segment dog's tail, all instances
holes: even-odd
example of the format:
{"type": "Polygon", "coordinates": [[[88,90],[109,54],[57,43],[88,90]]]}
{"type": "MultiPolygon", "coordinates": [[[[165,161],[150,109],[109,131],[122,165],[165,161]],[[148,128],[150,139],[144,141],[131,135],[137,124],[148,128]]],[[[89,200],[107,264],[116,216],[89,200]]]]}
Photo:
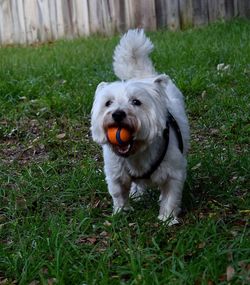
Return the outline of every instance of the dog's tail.
{"type": "Polygon", "coordinates": [[[126,80],[132,78],[141,78],[151,76],[156,74],[156,73],[149,55],[152,51],[154,47],[152,43],[149,38],[148,39],[142,29],[135,29],[133,30],[129,30],[121,39],[114,52],[113,59],[113,68],[116,76],[122,80],[126,80]]]}

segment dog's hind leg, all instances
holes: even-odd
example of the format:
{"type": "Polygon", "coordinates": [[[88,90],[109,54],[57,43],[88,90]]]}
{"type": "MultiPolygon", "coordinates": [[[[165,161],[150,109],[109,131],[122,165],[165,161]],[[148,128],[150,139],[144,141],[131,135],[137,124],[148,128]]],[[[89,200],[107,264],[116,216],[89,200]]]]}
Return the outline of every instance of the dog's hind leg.
{"type": "Polygon", "coordinates": [[[184,182],[182,181],[171,178],[169,178],[167,182],[163,185],[160,187],[161,193],[160,210],[159,214],[158,219],[165,222],[166,221],[170,225],[177,224],[178,222],[177,215],[179,214],[182,195],[183,186],[184,182]]]}

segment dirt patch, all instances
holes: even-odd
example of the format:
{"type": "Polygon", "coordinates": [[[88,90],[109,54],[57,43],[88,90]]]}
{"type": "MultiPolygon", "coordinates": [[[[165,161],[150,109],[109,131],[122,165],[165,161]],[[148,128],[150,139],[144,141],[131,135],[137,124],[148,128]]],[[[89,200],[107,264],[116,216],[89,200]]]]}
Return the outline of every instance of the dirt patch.
{"type": "Polygon", "coordinates": [[[43,144],[33,145],[25,145],[17,140],[11,139],[4,142],[3,141],[0,145],[1,150],[0,151],[0,156],[3,163],[7,164],[15,162],[17,162],[21,164],[25,164],[29,162],[40,162],[45,160],[48,159],[48,155],[46,152],[45,147],[43,144]]]}
{"type": "Polygon", "coordinates": [[[81,159],[93,149],[93,154],[96,153],[96,146],[91,140],[89,132],[89,125],[88,118],[81,118],[81,123],[77,120],[72,121],[65,118],[61,118],[45,120],[28,119],[26,118],[16,122],[0,121],[0,160],[5,164],[17,163],[23,165],[23,164],[34,163],[47,161],[51,157],[57,157],[57,155],[64,155],[68,157],[68,159],[81,159]]]}
{"type": "Polygon", "coordinates": [[[25,164],[29,162],[40,162],[48,159],[48,155],[45,148],[44,144],[39,141],[42,134],[42,127],[37,120],[21,120],[18,122],[16,122],[15,127],[12,122],[4,121],[0,122],[1,128],[4,129],[3,135],[0,139],[0,156],[2,163],[7,164],[17,162],[21,164],[25,164]]]}

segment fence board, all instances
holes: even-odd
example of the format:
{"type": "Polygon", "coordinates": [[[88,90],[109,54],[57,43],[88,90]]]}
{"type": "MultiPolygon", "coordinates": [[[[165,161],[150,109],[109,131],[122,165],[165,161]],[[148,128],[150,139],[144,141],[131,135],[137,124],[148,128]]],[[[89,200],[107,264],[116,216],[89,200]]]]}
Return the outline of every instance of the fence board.
{"type": "Polygon", "coordinates": [[[225,18],[229,20],[230,19],[233,17],[234,17],[234,0],[229,0],[225,1],[225,14],[226,12],[225,18]]]}
{"type": "Polygon", "coordinates": [[[28,44],[40,41],[44,42],[61,38],[70,38],[88,35],[94,33],[99,33],[109,35],[119,32],[123,32],[130,28],[140,27],[149,30],[154,30],[158,28],[166,27],[172,30],[198,25],[203,25],[221,19],[229,19],[236,16],[250,18],[250,0],[0,0],[0,44],[14,44],[12,43],[28,44]]]}
{"type": "Polygon", "coordinates": [[[62,16],[64,29],[64,33],[65,37],[70,38],[74,37],[73,36],[72,19],[71,3],[70,1],[66,0],[61,0],[62,2],[62,16]]]}
{"type": "Polygon", "coordinates": [[[112,12],[110,2],[109,0],[102,0],[101,4],[102,6],[102,10],[101,8],[102,13],[103,27],[103,33],[105,33],[109,35],[113,34],[115,30],[113,19],[114,18],[112,12]]]}
{"type": "Polygon", "coordinates": [[[135,4],[134,0],[126,0],[124,4],[125,4],[125,28],[126,30],[128,26],[132,28],[135,28],[135,19],[134,14],[135,8],[135,4]]]}
{"type": "Polygon", "coordinates": [[[62,8],[62,4],[61,0],[53,0],[53,4],[50,3],[50,5],[53,5],[53,11],[50,12],[51,17],[54,17],[54,20],[51,21],[53,38],[58,39],[62,38],[64,35],[64,26],[62,8]]]}
{"type": "Polygon", "coordinates": [[[147,30],[154,30],[156,29],[156,25],[155,6],[155,1],[153,0],[141,0],[139,1],[135,1],[134,8],[134,14],[133,16],[135,20],[134,22],[134,26],[137,27],[141,27],[147,30]]]}
{"type": "MultiPolygon", "coordinates": [[[[47,41],[52,39],[51,34],[50,20],[49,13],[48,0],[37,0],[38,15],[40,26],[39,24],[38,31],[38,37],[43,43],[43,41],[47,41]]],[[[26,12],[25,10],[25,16],[26,16],[28,12],[28,8],[26,12]]]]}
{"type": "MultiPolygon", "coordinates": [[[[204,1],[197,0],[193,0],[193,23],[196,27],[197,26],[208,24],[208,6],[208,2],[210,2],[210,0],[202,0],[204,1]]],[[[217,0],[219,1],[221,0],[217,0]]]]}
{"type": "Polygon", "coordinates": [[[179,0],[179,8],[180,22],[181,28],[185,29],[186,28],[191,27],[193,23],[193,9],[192,0],[179,0]]]}
{"type": "Polygon", "coordinates": [[[88,2],[89,4],[89,13],[90,31],[92,33],[103,32],[103,28],[102,13],[102,9],[101,2],[97,0],[93,0],[88,2]]]}
{"type": "Polygon", "coordinates": [[[156,18],[156,22],[157,28],[159,28],[166,27],[167,25],[167,20],[166,22],[167,16],[167,11],[166,4],[165,0],[155,0],[155,9],[157,17],[156,18]]]}
{"type": "Polygon", "coordinates": [[[111,18],[112,23],[113,27],[113,32],[122,31],[125,23],[125,17],[124,4],[124,0],[109,0],[108,4],[109,6],[111,18]]]}
{"type": "Polygon", "coordinates": [[[110,8],[112,12],[115,32],[121,32],[125,30],[126,28],[125,9],[125,0],[110,0],[110,8]]]}
{"type": "Polygon", "coordinates": [[[7,44],[11,44],[13,42],[14,38],[13,30],[12,28],[13,22],[12,24],[11,9],[10,2],[8,1],[1,1],[0,4],[0,22],[1,36],[1,40],[7,44]]]}
{"type": "Polygon", "coordinates": [[[242,1],[238,0],[238,9],[239,15],[246,17],[246,18],[250,18],[250,0],[242,1]]]}
{"type": "Polygon", "coordinates": [[[167,25],[170,30],[176,30],[180,28],[180,24],[179,9],[179,5],[178,1],[176,1],[166,0],[167,19],[167,25]]]}
{"type": "Polygon", "coordinates": [[[56,0],[49,0],[48,5],[50,21],[51,33],[51,38],[54,40],[58,39],[57,24],[57,11],[56,0]]]}
{"type": "Polygon", "coordinates": [[[13,26],[12,27],[14,35],[13,42],[14,43],[21,44],[25,44],[26,42],[26,36],[25,19],[24,14],[23,1],[21,1],[11,0],[10,4],[11,6],[13,26]]]}
{"type": "MultiPolygon", "coordinates": [[[[24,18],[26,37],[26,41],[28,44],[38,42],[39,40],[39,29],[40,27],[38,15],[38,8],[37,3],[31,0],[27,0],[23,2],[23,12],[25,16],[24,18]]],[[[47,37],[48,36],[44,35],[43,39],[46,39],[47,37]]],[[[50,30],[50,27],[47,28],[50,30]]]]}
{"type": "Polygon", "coordinates": [[[226,15],[226,13],[225,0],[209,0],[208,3],[209,21],[212,22],[219,19],[224,19],[226,15]]]}
{"type": "Polygon", "coordinates": [[[88,16],[88,4],[87,0],[77,0],[75,4],[75,12],[77,25],[78,33],[79,36],[89,35],[90,33],[89,21],[88,16]]]}

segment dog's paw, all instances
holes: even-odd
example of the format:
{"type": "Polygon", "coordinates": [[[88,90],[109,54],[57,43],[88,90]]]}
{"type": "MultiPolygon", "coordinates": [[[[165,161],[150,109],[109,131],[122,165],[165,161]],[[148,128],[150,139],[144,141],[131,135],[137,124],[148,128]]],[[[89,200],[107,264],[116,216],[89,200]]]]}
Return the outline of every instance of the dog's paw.
{"type": "Polygon", "coordinates": [[[134,211],[133,207],[129,205],[127,205],[123,207],[114,207],[113,210],[113,215],[119,214],[119,213],[123,212],[127,212],[134,211]]]}
{"type": "Polygon", "coordinates": [[[140,201],[143,195],[145,190],[144,187],[138,185],[134,183],[133,182],[131,187],[130,194],[130,198],[136,201],[140,201]]]}
{"type": "Polygon", "coordinates": [[[112,215],[114,215],[118,214],[122,211],[122,207],[113,207],[113,211],[112,215]]]}
{"type": "Polygon", "coordinates": [[[143,193],[135,192],[130,192],[130,193],[129,197],[133,200],[136,201],[140,201],[142,199],[143,193]]]}
{"type": "Polygon", "coordinates": [[[173,217],[164,215],[159,215],[158,218],[161,222],[163,222],[169,226],[175,225],[180,223],[177,217],[173,217]]]}

